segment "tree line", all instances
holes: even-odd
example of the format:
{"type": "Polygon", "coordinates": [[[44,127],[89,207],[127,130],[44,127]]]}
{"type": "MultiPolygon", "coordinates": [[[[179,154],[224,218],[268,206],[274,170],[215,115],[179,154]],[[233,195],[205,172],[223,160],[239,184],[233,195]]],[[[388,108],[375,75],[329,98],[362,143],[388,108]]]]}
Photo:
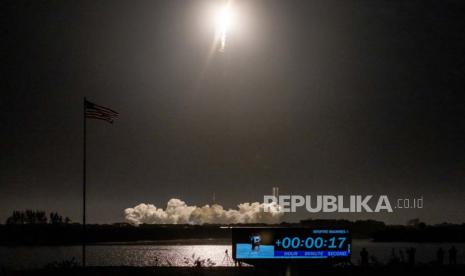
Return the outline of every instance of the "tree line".
{"type": "Polygon", "coordinates": [[[11,225],[34,224],[69,224],[72,220],[68,217],[64,217],[60,215],[56,212],[50,212],[48,217],[45,211],[37,210],[32,210],[28,209],[23,211],[18,210],[14,210],[10,216],[6,219],[6,224],[11,225]]]}

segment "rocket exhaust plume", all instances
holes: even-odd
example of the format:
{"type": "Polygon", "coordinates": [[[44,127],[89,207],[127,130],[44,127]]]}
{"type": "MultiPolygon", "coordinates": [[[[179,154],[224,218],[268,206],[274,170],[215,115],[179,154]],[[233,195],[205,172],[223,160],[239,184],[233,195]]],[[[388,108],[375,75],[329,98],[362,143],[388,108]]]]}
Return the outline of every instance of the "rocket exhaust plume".
{"type": "Polygon", "coordinates": [[[158,208],[155,205],[142,203],[132,208],[128,208],[124,210],[125,217],[126,221],[134,225],[147,224],[226,224],[249,223],[267,223],[271,224],[280,222],[284,213],[279,210],[279,206],[275,203],[266,204],[257,202],[249,203],[242,203],[237,206],[237,209],[224,209],[220,204],[206,205],[200,207],[194,206],[190,206],[180,199],[172,198],[167,203],[166,209],[158,208]]]}

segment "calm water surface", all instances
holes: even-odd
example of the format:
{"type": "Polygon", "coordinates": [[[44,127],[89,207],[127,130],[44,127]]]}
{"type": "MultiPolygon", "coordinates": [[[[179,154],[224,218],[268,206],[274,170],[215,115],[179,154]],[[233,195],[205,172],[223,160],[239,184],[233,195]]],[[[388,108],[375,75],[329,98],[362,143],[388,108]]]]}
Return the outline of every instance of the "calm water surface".
{"type": "MultiPolygon", "coordinates": [[[[231,260],[225,254],[226,249],[231,255],[231,245],[94,245],[87,247],[88,264],[92,266],[154,266],[158,265],[173,266],[191,266],[194,258],[209,259],[217,266],[225,266],[232,265],[231,260]]],[[[0,266],[14,268],[33,268],[42,267],[48,264],[59,261],[70,260],[74,257],[79,262],[81,254],[81,246],[44,246],[28,247],[22,246],[8,247],[0,246],[0,266]]],[[[445,260],[447,260],[447,250],[451,247],[452,243],[374,243],[368,240],[353,240],[353,246],[352,263],[358,263],[360,250],[364,247],[381,262],[387,262],[390,258],[393,247],[398,254],[400,248],[405,252],[405,248],[412,247],[417,248],[416,261],[424,263],[430,262],[435,259],[436,251],[441,246],[446,252],[445,260]]],[[[458,250],[458,263],[465,263],[465,244],[454,244],[458,250]]]]}

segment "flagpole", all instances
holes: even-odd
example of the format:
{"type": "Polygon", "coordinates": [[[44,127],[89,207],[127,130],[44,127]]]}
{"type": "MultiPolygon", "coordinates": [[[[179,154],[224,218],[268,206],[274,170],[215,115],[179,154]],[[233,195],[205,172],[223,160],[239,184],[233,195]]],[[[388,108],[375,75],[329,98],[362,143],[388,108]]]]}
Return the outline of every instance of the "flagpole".
{"type": "Polygon", "coordinates": [[[82,221],[83,225],[82,242],[82,265],[84,269],[86,266],[86,97],[84,97],[83,108],[83,190],[82,188],[83,196],[83,204],[82,221]]]}

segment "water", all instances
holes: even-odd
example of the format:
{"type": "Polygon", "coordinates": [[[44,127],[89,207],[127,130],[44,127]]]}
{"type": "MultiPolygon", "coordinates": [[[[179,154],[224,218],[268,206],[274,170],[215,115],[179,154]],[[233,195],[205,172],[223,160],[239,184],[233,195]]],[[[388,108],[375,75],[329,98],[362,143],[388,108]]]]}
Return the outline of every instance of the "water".
{"type": "MultiPolygon", "coordinates": [[[[226,249],[231,255],[231,245],[206,245],[95,245],[87,247],[88,265],[93,266],[155,266],[159,265],[170,266],[191,266],[194,258],[209,259],[217,266],[227,266],[232,264],[225,255],[226,249]]],[[[80,262],[81,246],[38,246],[34,247],[18,246],[10,247],[0,246],[0,266],[12,268],[39,268],[51,263],[74,259],[80,262]]],[[[368,240],[353,240],[353,248],[352,263],[358,263],[360,250],[364,247],[381,262],[387,262],[391,255],[392,248],[396,249],[397,255],[400,248],[404,251],[409,247],[416,247],[416,262],[427,263],[435,259],[437,248],[442,247],[446,252],[445,260],[447,261],[447,250],[453,245],[449,243],[375,243],[368,240]]],[[[458,263],[465,263],[465,244],[455,244],[458,251],[458,263]]]]}

